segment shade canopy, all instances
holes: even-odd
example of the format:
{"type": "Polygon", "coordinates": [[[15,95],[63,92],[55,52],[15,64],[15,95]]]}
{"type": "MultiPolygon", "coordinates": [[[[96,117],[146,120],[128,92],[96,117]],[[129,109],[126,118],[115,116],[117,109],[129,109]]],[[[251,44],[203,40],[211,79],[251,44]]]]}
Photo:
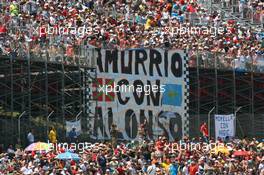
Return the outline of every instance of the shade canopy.
{"type": "Polygon", "coordinates": [[[64,160],[80,160],[80,156],[79,158],[78,154],[73,153],[69,152],[65,152],[65,153],[58,154],[55,158],[57,159],[64,160]]]}
{"type": "Polygon", "coordinates": [[[49,151],[50,145],[48,143],[40,142],[35,142],[37,143],[33,143],[28,146],[25,150],[26,151],[49,151]]]}

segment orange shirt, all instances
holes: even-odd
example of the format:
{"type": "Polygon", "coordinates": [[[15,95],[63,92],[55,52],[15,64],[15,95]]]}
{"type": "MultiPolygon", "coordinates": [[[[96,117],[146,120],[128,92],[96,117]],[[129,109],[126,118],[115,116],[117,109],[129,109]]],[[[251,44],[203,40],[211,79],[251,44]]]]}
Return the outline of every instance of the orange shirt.
{"type": "Polygon", "coordinates": [[[198,165],[194,164],[196,165],[192,165],[189,167],[189,171],[190,175],[195,175],[198,170],[198,165]]]}

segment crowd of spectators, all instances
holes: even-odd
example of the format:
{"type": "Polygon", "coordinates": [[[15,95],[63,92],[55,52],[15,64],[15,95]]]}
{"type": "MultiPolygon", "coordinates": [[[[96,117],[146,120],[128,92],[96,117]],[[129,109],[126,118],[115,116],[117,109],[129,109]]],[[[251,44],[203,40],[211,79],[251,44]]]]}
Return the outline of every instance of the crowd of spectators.
{"type": "Polygon", "coordinates": [[[11,146],[8,148],[7,153],[0,154],[0,174],[31,174],[35,175],[42,174],[64,174],[79,175],[86,174],[97,175],[101,174],[122,175],[126,174],[135,175],[160,175],[217,175],[221,174],[226,175],[264,175],[264,143],[256,140],[240,139],[229,140],[224,142],[220,140],[216,141],[212,140],[208,142],[202,141],[202,139],[190,140],[186,137],[179,141],[172,142],[168,142],[166,138],[161,136],[155,141],[134,141],[118,143],[116,147],[112,147],[111,143],[87,143],[84,152],[79,153],[71,148],[70,152],[76,152],[80,156],[80,160],[60,160],[56,159],[56,155],[68,150],[58,147],[58,149],[48,152],[26,152],[19,148],[15,149],[11,146]],[[178,149],[172,149],[172,145],[177,145],[183,145],[176,148],[178,149]],[[206,147],[209,145],[213,145],[214,142],[217,147],[206,147]],[[186,146],[186,145],[196,144],[196,146],[186,146]],[[224,151],[224,148],[229,149],[224,151]]]}
{"type": "MultiPolygon", "coordinates": [[[[190,64],[196,64],[198,54],[203,62],[216,56],[223,65],[230,66],[252,61],[255,64],[264,64],[264,37],[263,28],[258,29],[244,26],[235,20],[224,20],[219,12],[209,10],[203,6],[204,2],[192,0],[57,0],[1,0],[0,5],[0,53],[5,55],[24,56],[30,55],[37,56],[47,51],[51,57],[61,53],[70,58],[78,52],[78,47],[85,46],[109,49],[146,48],[188,49],[190,57],[190,64]],[[207,32],[222,28],[221,32],[207,32]],[[198,27],[193,32],[192,27],[198,27]],[[204,26],[206,30],[199,30],[204,26]]],[[[264,158],[263,145],[255,140],[228,140],[233,146],[229,153],[211,153],[212,150],[196,149],[192,150],[188,148],[171,151],[164,145],[170,143],[162,137],[155,141],[119,143],[117,147],[113,147],[108,143],[98,143],[92,144],[83,153],[79,153],[81,160],[77,162],[72,160],[62,161],[55,159],[55,155],[66,150],[55,150],[47,153],[33,152],[26,152],[22,149],[10,147],[7,152],[0,155],[0,174],[12,173],[17,174],[55,174],[59,172],[63,174],[148,174],[179,174],[183,175],[208,174],[259,174],[264,175],[264,158]],[[233,155],[234,151],[248,151],[249,155],[237,156],[233,155]]],[[[250,7],[259,11],[262,19],[264,3],[260,0],[249,2],[240,0],[242,10],[244,1],[250,7]]],[[[201,144],[207,143],[201,140],[192,141],[186,138],[181,143],[188,143],[193,142],[201,144]]]]}
{"type": "MultiPolygon", "coordinates": [[[[23,0],[21,1],[11,0],[0,1],[0,49],[2,53],[9,54],[14,52],[21,55],[36,54],[46,51],[52,56],[63,52],[67,57],[72,57],[76,54],[78,46],[91,46],[109,49],[144,48],[165,48],[188,49],[190,52],[190,58],[198,52],[203,54],[208,52],[220,55],[226,65],[231,65],[236,58],[240,62],[250,57],[257,65],[259,60],[263,59],[264,47],[264,37],[263,28],[257,29],[246,27],[234,20],[224,20],[219,12],[213,11],[211,12],[203,6],[204,1],[190,0],[110,0],[79,0],[71,1],[67,0],[63,1],[55,0],[23,0]],[[221,29],[221,32],[209,32],[213,29],[221,29]],[[199,29],[191,30],[194,27],[200,27],[199,29]],[[201,27],[207,28],[201,31],[201,27]]],[[[251,2],[252,8],[259,10],[262,17],[264,4],[261,0],[251,2]]]]}

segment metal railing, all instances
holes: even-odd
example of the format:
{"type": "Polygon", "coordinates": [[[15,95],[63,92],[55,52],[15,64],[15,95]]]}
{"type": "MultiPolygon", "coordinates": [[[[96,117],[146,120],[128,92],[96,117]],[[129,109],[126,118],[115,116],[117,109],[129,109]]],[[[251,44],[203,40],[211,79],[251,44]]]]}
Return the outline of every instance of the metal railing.
{"type": "MultiPolygon", "coordinates": [[[[29,59],[33,61],[45,61],[57,63],[62,63],[68,65],[89,66],[87,67],[96,68],[96,63],[97,53],[96,48],[91,48],[86,45],[64,45],[66,44],[59,45],[55,44],[51,45],[38,43],[38,44],[30,43],[32,44],[22,44],[20,43],[15,45],[15,49],[9,53],[5,53],[5,55],[9,55],[16,59],[29,59]]],[[[189,66],[194,67],[198,66],[201,68],[213,68],[230,70],[231,69],[235,69],[240,71],[257,72],[264,72],[264,54],[240,55],[242,56],[232,55],[227,53],[202,51],[189,50],[189,66]],[[195,64],[199,61],[199,65],[195,64]]]]}
{"type": "Polygon", "coordinates": [[[205,68],[212,69],[216,68],[218,69],[229,70],[234,69],[238,71],[253,72],[264,72],[264,55],[258,55],[256,54],[252,56],[246,55],[237,56],[225,54],[225,53],[202,52],[194,51],[190,51],[189,54],[189,66],[191,67],[195,67],[197,66],[201,68],[205,68]],[[199,65],[196,64],[199,63],[199,65]]]}
{"type": "Polygon", "coordinates": [[[257,26],[259,26],[263,29],[264,21],[264,14],[263,14],[261,6],[258,6],[258,4],[254,4],[254,2],[248,3],[250,2],[247,2],[243,3],[238,1],[240,0],[223,0],[220,2],[217,0],[210,0],[214,4],[210,7],[209,8],[208,4],[204,4],[207,8],[216,10],[221,11],[224,13],[225,18],[235,19],[236,20],[242,24],[246,26],[250,26],[258,28],[257,26]]]}
{"type": "Polygon", "coordinates": [[[71,45],[63,44],[59,45],[55,44],[50,45],[49,42],[39,43],[30,43],[24,42],[26,43],[16,43],[12,44],[12,50],[8,52],[3,51],[4,48],[0,48],[0,51],[1,49],[0,55],[5,56],[10,56],[15,59],[21,59],[26,60],[24,59],[29,59],[33,61],[44,61],[58,63],[62,63],[68,65],[80,66],[93,67],[95,66],[95,55],[95,49],[92,49],[85,45],[71,45]]]}

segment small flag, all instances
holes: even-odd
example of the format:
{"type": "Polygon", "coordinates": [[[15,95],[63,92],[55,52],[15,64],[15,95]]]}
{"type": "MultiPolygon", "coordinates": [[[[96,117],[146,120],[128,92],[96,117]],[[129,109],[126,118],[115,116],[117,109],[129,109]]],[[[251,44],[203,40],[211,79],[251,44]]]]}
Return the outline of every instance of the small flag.
{"type": "Polygon", "coordinates": [[[110,102],[114,101],[115,97],[115,93],[114,91],[112,92],[106,92],[106,87],[110,87],[114,88],[114,79],[109,79],[97,78],[97,82],[93,83],[93,97],[99,101],[100,102],[104,101],[105,102],[110,102]]]}
{"type": "Polygon", "coordinates": [[[163,94],[162,104],[167,105],[177,106],[181,106],[182,104],[182,85],[172,84],[166,84],[164,90],[165,88],[165,92],[163,94]]]}

